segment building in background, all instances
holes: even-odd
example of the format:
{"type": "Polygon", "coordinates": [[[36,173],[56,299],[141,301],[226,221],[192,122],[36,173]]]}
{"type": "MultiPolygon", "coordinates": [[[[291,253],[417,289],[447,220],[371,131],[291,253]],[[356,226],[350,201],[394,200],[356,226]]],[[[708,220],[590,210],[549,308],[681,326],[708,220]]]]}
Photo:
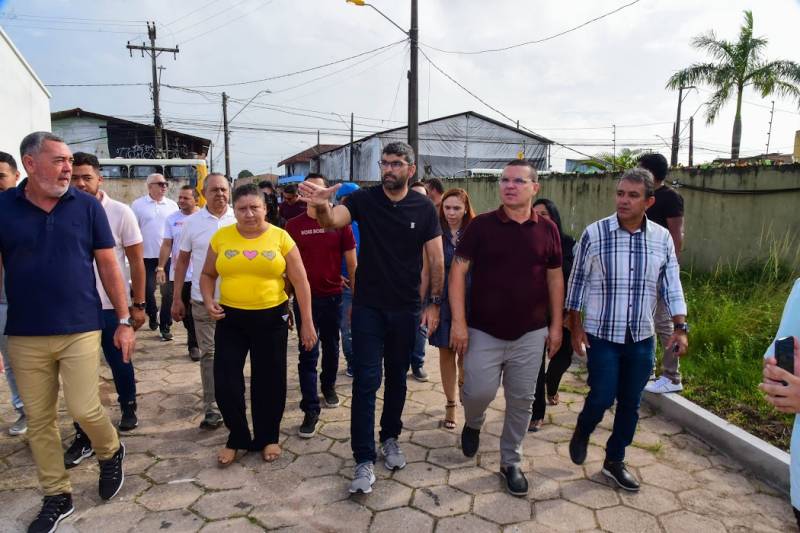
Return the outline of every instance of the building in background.
{"type": "MultiPolygon", "coordinates": [[[[539,171],[549,170],[550,145],[552,141],[536,134],[516,128],[472,111],[461,113],[421,122],[419,126],[419,137],[418,176],[423,177],[451,177],[469,175],[475,170],[500,169],[511,159],[529,159],[539,171]]],[[[380,175],[378,164],[384,146],[392,142],[407,141],[407,127],[401,127],[373,134],[348,144],[322,152],[317,158],[318,171],[334,181],[379,181],[380,175]],[[350,150],[353,154],[353,176],[350,176],[350,150]]]]}
{"type": "Polygon", "coordinates": [[[19,145],[25,135],[34,131],[50,131],[51,126],[50,115],[50,102],[51,94],[7,35],[0,27],[0,89],[0,115],[3,121],[3,126],[0,130],[0,150],[12,154],[20,166],[20,171],[24,174],[19,153],[19,145]]]}
{"type": "Polygon", "coordinates": [[[340,147],[340,145],[330,144],[318,144],[291,156],[278,163],[278,166],[286,167],[284,175],[289,176],[305,176],[312,172],[319,172],[319,168],[318,163],[320,154],[340,147]]]}
{"type": "MultiPolygon", "coordinates": [[[[155,133],[153,124],[143,124],[115,117],[87,111],[80,108],[55,112],[51,114],[52,131],[63,138],[73,152],[80,151],[91,153],[100,158],[152,159],[157,157],[155,147],[155,133]]],[[[211,140],[168,129],[163,129],[165,158],[205,159],[210,152],[211,140]]]]}

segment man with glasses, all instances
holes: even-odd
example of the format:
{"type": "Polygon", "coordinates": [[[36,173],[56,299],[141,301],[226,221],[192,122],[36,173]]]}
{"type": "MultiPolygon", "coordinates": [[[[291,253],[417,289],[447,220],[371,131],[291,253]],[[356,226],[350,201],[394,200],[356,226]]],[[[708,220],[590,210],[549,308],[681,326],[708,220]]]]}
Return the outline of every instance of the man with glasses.
{"type": "Polygon", "coordinates": [[[358,190],[349,195],[346,205],[331,206],[330,202],[340,185],[326,188],[307,181],[300,184],[301,199],[314,208],[320,225],[325,228],[341,228],[354,221],[359,223],[361,246],[355,284],[351,323],[353,347],[353,394],[351,408],[351,445],[356,463],[350,493],[370,493],[375,480],[374,465],[376,454],[374,435],[376,394],[381,384],[381,370],[385,368],[385,386],[380,435],[381,448],[385,467],[390,470],[402,469],[407,463],[397,441],[403,426],[401,419],[406,395],[406,376],[417,328],[424,324],[431,333],[438,327],[440,302],[444,275],[444,261],[439,220],[433,204],[422,195],[409,192],[408,180],[416,171],[414,151],[407,143],[397,142],[385,146],[380,163],[382,185],[358,190]],[[420,316],[420,288],[423,248],[428,255],[430,266],[430,298],[420,316]]]}
{"type": "Polygon", "coordinates": [[[162,340],[167,341],[173,339],[170,330],[172,322],[170,311],[172,296],[169,292],[170,287],[166,285],[162,286],[162,295],[160,315],[155,299],[156,277],[160,250],[164,234],[164,226],[167,217],[179,209],[177,203],[166,197],[168,182],[162,174],[156,173],[147,176],[147,194],[135,200],[131,206],[137,219],[143,237],[144,251],[144,260],[146,275],[146,288],[145,292],[146,312],[149,317],[149,326],[151,330],[160,329],[162,340]]]}
{"type": "Polygon", "coordinates": [[[485,411],[495,397],[502,379],[505,398],[505,419],[500,443],[501,459],[500,474],[510,495],[522,497],[528,493],[528,483],[521,469],[522,442],[528,430],[538,374],[545,348],[554,355],[561,345],[564,286],[560,235],[554,223],[533,212],[533,200],[539,189],[538,176],[532,164],[525,160],[513,160],[506,165],[500,179],[500,196],[502,204],[497,210],[477,216],[466,229],[457,247],[449,278],[449,301],[452,313],[451,346],[458,353],[465,354],[463,397],[465,423],[461,437],[464,456],[473,457],[478,451],[481,427],[485,420],[485,411]],[[466,313],[466,276],[471,270],[470,313],[466,313]]]}

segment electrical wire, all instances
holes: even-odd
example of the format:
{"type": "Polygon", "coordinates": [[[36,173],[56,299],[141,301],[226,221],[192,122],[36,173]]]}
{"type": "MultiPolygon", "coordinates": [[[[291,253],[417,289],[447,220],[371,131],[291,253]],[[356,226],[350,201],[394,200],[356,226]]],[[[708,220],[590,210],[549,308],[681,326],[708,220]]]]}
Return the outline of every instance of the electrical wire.
{"type": "Polygon", "coordinates": [[[269,0],[256,6],[249,11],[247,11],[238,16],[223,23],[215,25],[212,29],[181,42],[179,45],[184,45],[195,40],[206,36],[211,33],[215,32],[244,17],[249,15],[262,8],[272,4],[274,0],[269,0]]]}
{"type": "Polygon", "coordinates": [[[563,31],[540,39],[523,42],[499,48],[487,49],[470,51],[456,50],[447,50],[439,48],[423,43],[419,43],[426,47],[439,52],[448,54],[469,55],[474,55],[500,52],[530,45],[542,43],[570,33],[601,20],[634,5],[642,0],[634,0],[615,9],[593,18],[573,27],[563,31]]]}
{"type": "Polygon", "coordinates": [[[179,25],[179,28],[173,30],[175,35],[182,33],[187,30],[194,29],[208,21],[215,19],[220,16],[230,12],[235,8],[251,0],[240,0],[232,5],[228,6],[223,9],[212,14],[200,20],[199,22],[191,23],[183,25],[179,25]]]}

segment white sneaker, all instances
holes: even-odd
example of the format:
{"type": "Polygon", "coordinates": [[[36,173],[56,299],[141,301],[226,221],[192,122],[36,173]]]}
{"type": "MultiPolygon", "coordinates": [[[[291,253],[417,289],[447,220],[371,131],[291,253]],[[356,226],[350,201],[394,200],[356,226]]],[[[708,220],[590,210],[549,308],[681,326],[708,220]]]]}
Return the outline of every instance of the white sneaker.
{"type": "Polygon", "coordinates": [[[363,462],[354,466],[354,477],[349,488],[349,492],[354,494],[359,493],[368,494],[372,492],[372,486],[376,480],[374,473],[372,462],[363,462]]]}
{"type": "Polygon", "coordinates": [[[683,390],[682,382],[675,384],[668,377],[662,376],[655,381],[648,383],[644,390],[655,394],[659,394],[675,392],[679,392],[683,390]]]}

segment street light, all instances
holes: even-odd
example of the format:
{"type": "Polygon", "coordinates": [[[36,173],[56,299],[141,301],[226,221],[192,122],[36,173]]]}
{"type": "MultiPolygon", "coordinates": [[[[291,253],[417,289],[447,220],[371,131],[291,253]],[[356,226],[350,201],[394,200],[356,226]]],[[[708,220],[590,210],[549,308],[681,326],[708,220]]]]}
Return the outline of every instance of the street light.
{"type": "Polygon", "coordinates": [[[681,108],[682,102],[684,98],[682,94],[684,89],[696,89],[695,86],[681,86],[679,88],[679,95],[677,109],[677,115],[673,133],[671,152],[671,157],[670,166],[674,167],[678,165],[679,139],[680,132],[681,108]]]}
{"type": "Polygon", "coordinates": [[[261,94],[270,93],[272,91],[268,89],[264,89],[259,91],[248,101],[240,109],[230,120],[227,117],[227,102],[228,98],[225,92],[222,93],[223,112],[224,140],[225,168],[227,177],[232,179],[230,167],[230,154],[229,145],[230,137],[229,124],[251,103],[261,94]]]}
{"type": "Polygon", "coordinates": [[[358,6],[370,7],[397,28],[410,39],[410,68],[408,72],[408,142],[411,146],[416,158],[415,162],[419,164],[418,109],[418,17],[417,0],[411,0],[411,26],[409,30],[405,30],[377,8],[363,0],[346,0],[346,2],[358,6]]]}

